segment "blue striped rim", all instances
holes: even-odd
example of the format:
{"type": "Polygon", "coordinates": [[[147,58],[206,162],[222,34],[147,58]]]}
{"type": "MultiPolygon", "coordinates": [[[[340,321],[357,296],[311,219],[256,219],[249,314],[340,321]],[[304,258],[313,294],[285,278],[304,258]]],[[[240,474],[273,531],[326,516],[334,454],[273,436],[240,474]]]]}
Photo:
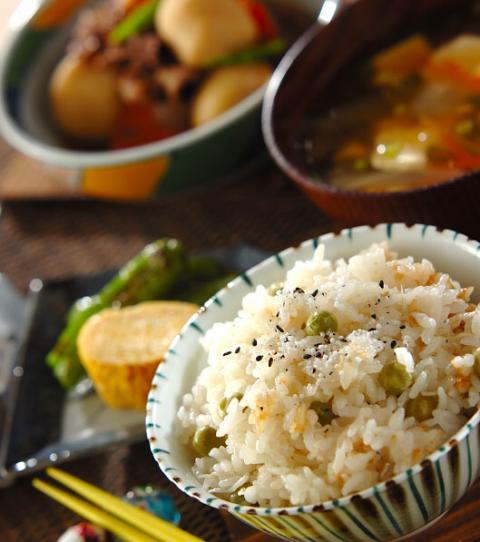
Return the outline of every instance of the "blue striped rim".
{"type": "Polygon", "coordinates": [[[423,225],[421,234],[423,238],[424,236],[425,238],[425,235],[427,231],[428,227],[428,225],[423,225]]]}
{"type": "Polygon", "coordinates": [[[438,460],[435,464],[437,474],[439,482],[440,490],[441,503],[440,504],[441,514],[445,511],[446,504],[446,500],[445,485],[443,475],[440,467],[440,463],[438,460]]]}
{"type": "Polygon", "coordinates": [[[214,295],[216,296],[213,296],[213,302],[218,306],[222,307],[223,305],[223,304],[218,297],[218,296],[214,295]]]}
{"type": "Polygon", "coordinates": [[[390,223],[388,224],[386,224],[386,234],[389,240],[392,236],[392,224],[390,223]]]}
{"type": "Polygon", "coordinates": [[[351,228],[349,228],[347,232],[347,235],[350,241],[352,241],[353,237],[353,229],[351,228]]]}
{"type": "Polygon", "coordinates": [[[373,533],[357,518],[356,518],[354,514],[346,508],[340,507],[342,508],[338,508],[347,515],[355,525],[374,541],[380,542],[380,539],[373,533]]]}
{"type": "Polygon", "coordinates": [[[330,534],[343,542],[347,542],[349,541],[342,536],[334,531],[322,521],[320,519],[317,515],[311,515],[310,518],[314,520],[316,522],[330,534]]]}
{"type": "MultiPolygon", "coordinates": [[[[471,455],[469,433],[466,436],[467,457],[468,471],[468,476],[467,487],[471,486],[472,478],[472,459],[471,455]]],[[[470,426],[470,424],[467,425],[470,426]]]]}
{"type": "Polygon", "coordinates": [[[162,403],[154,397],[148,397],[147,402],[148,403],[154,403],[159,405],[162,403]]]}
{"type": "Polygon", "coordinates": [[[392,524],[394,528],[399,535],[404,535],[400,527],[393,514],[383,500],[376,486],[374,486],[373,489],[374,495],[381,507],[383,511],[389,520],[392,524]]]}
{"type": "Polygon", "coordinates": [[[186,486],[184,488],[185,491],[189,491],[193,489],[196,489],[196,486],[190,485],[186,486]]]}
{"type": "Polygon", "coordinates": [[[455,231],[454,230],[453,240],[455,241],[459,234],[459,232],[455,231]]]}
{"type": "Polygon", "coordinates": [[[284,262],[282,257],[278,254],[279,253],[275,254],[275,259],[278,264],[280,267],[284,267],[284,262]]]}
{"type": "Polygon", "coordinates": [[[165,472],[169,472],[176,471],[177,469],[173,467],[168,467],[164,469],[165,472]]]}
{"type": "Polygon", "coordinates": [[[168,348],[168,353],[174,355],[178,355],[175,349],[170,348],[169,350],[168,348]]]}
{"type": "Polygon", "coordinates": [[[195,322],[190,322],[189,326],[194,329],[198,332],[203,335],[205,334],[204,330],[195,322]]]}
{"type": "Polygon", "coordinates": [[[161,426],[158,424],[151,422],[149,423],[147,423],[146,426],[148,428],[152,428],[161,429],[161,426]]]}
{"type": "Polygon", "coordinates": [[[253,285],[253,283],[251,279],[246,273],[243,273],[240,275],[242,279],[248,286],[252,287],[253,285]]]}
{"type": "Polygon", "coordinates": [[[155,374],[155,376],[161,379],[167,380],[166,376],[162,373],[157,371],[155,374]]]}
{"type": "Polygon", "coordinates": [[[407,480],[409,485],[412,492],[423,517],[424,521],[428,521],[428,513],[422,498],[412,478],[412,469],[408,469],[406,472],[407,476],[407,480]]]}
{"type": "Polygon", "coordinates": [[[210,504],[216,500],[216,498],[210,497],[206,499],[206,503],[209,504],[210,504]]]}
{"type": "Polygon", "coordinates": [[[155,448],[151,451],[156,454],[163,454],[170,455],[170,451],[167,450],[162,448],[155,448]]]}
{"type": "Polygon", "coordinates": [[[317,248],[319,244],[319,240],[318,237],[316,237],[312,239],[312,244],[314,249],[316,249],[317,248]]]}

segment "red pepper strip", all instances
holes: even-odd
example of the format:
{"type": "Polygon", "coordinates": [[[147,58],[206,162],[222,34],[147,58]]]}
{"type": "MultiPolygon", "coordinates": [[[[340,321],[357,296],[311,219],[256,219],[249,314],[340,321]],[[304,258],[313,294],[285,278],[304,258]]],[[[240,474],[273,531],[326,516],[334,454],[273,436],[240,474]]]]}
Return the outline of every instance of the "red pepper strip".
{"type": "Polygon", "coordinates": [[[465,70],[459,65],[453,61],[444,61],[440,63],[429,63],[425,68],[423,73],[426,77],[434,80],[449,81],[464,89],[475,91],[480,91],[480,77],[471,74],[465,70]]]}
{"type": "Polygon", "coordinates": [[[448,133],[442,133],[440,137],[446,146],[451,152],[454,157],[454,161],[458,167],[465,170],[469,170],[480,169],[480,156],[473,155],[468,152],[460,145],[455,137],[448,133]]]}
{"type": "Polygon", "coordinates": [[[118,150],[150,143],[173,136],[178,133],[170,128],[162,127],[156,122],[152,108],[148,106],[140,105],[131,105],[124,108],[117,120],[115,128],[109,145],[111,149],[118,150]]]}
{"type": "Polygon", "coordinates": [[[262,39],[270,39],[278,35],[278,31],[272,18],[265,6],[253,0],[237,0],[240,4],[250,15],[254,20],[261,35],[262,39]]]}

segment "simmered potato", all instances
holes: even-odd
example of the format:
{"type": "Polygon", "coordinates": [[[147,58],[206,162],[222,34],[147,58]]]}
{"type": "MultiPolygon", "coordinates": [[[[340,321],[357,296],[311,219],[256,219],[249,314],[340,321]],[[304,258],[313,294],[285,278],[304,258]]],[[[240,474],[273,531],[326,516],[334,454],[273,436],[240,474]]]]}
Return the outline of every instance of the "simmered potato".
{"type": "Polygon", "coordinates": [[[101,140],[106,138],[112,133],[115,120],[120,108],[120,103],[117,91],[116,77],[112,72],[93,68],[80,59],[72,56],[66,56],[58,65],[53,73],[50,83],[50,101],[54,117],[59,126],[67,135],[80,140],[101,140]]]}
{"type": "Polygon", "coordinates": [[[199,90],[194,100],[192,110],[192,126],[198,126],[207,122],[218,116],[245,98],[268,80],[272,72],[271,67],[263,62],[251,64],[235,65],[218,68],[208,77],[199,90]]]}
{"type": "Polygon", "coordinates": [[[189,65],[203,67],[214,59],[231,52],[245,48],[254,43],[258,36],[258,29],[252,17],[239,4],[236,0],[162,0],[159,4],[155,22],[158,33],[173,50],[182,63],[189,65]]]}

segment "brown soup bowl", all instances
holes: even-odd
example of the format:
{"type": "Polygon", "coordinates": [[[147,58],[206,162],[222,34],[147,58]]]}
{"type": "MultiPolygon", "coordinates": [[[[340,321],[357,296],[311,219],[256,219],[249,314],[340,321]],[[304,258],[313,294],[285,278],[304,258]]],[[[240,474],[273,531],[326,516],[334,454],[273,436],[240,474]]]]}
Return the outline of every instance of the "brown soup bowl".
{"type": "Polygon", "coordinates": [[[480,211],[480,171],[474,171],[439,184],[396,192],[364,192],[340,188],[316,179],[309,171],[302,154],[294,142],[307,115],[322,115],[334,98],[340,81],[348,69],[357,62],[413,33],[425,22],[457,14],[473,2],[466,0],[388,0],[358,0],[342,8],[329,24],[316,23],[291,47],[277,68],[267,88],[262,114],[263,133],[270,153],[280,167],[314,203],[335,220],[346,225],[369,223],[402,221],[410,223],[419,221],[456,229],[474,235],[480,232],[478,216],[480,211]]]}

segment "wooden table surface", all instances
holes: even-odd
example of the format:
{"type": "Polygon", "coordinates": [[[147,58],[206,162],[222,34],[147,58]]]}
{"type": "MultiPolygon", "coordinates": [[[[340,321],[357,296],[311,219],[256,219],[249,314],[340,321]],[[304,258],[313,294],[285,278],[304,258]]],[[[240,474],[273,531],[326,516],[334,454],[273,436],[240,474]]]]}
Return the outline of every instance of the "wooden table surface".
{"type": "MultiPolygon", "coordinates": [[[[68,186],[68,172],[44,166],[15,152],[0,140],[0,198],[5,202],[0,225],[0,256],[1,268],[19,289],[25,291],[28,281],[35,276],[55,277],[101,270],[121,263],[152,238],[162,235],[179,236],[192,247],[221,246],[231,243],[246,242],[267,249],[274,250],[328,230],[333,227],[324,216],[287,182],[271,164],[264,165],[250,178],[228,187],[213,202],[210,196],[192,196],[175,202],[189,209],[187,222],[172,207],[172,203],[149,204],[145,207],[80,201],[74,201],[78,194],[68,186]],[[250,201],[247,212],[237,209],[250,201]]],[[[28,479],[9,489],[0,491],[0,542],[31,542],[55,540],[62,528],[76,520],[75,516],[50,503],[32,491],[28,479]],[[51,532],[31,538],[25,538],[27,523],[41,519],[51,527],[51,532]],[[6,516],[6,504],[12,500],[29,502],[29,516],[6,516]]],[[[409,539],[413,541],[452,542],[480,542],[480,483],[477,483],[463,499],[443,518],[427,531],[409,539]]],[[[267,542],[275,540],[254,531],[226,515],[234,542],[267,542]]],[[[3,36],[7,17],[17,0],[0,0],[0,41],[3,36]]],[[[99,466],[97,479],[90,480],[110,490],[118,489],[118,477],[113,480],[102,474],[99,466]]],[[[126,448],[120,452],[127,458],[132,451],[126,448]]],[[[97,473],[96,459],[92,458],[91,468],[97,473]]]]}

